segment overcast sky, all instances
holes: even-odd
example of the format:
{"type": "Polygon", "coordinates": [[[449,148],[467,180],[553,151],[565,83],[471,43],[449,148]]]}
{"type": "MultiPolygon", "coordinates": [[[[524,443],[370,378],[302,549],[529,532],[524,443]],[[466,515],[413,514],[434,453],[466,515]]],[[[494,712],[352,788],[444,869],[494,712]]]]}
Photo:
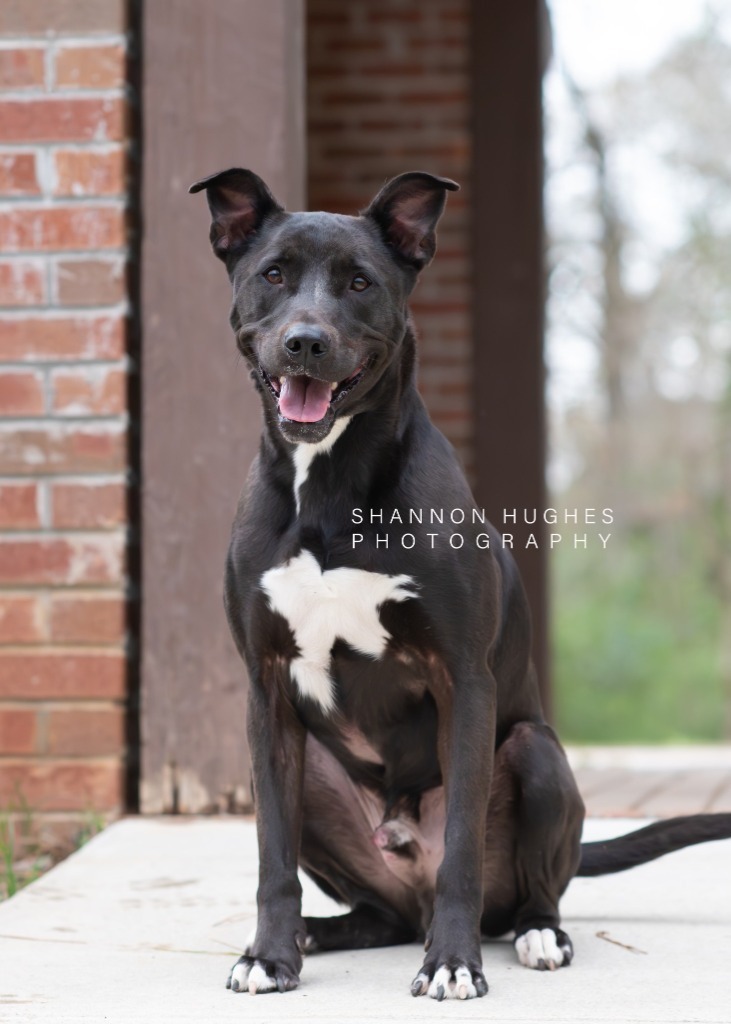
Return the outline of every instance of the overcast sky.
{"type": "Polygon", "coordinates": [[[652,66],[678,38],[692,33],[700,27],[709,8],[720,17],[722,31],[727,35],[731,30],[731,0],[547,0],[551,12],[556,53],[565,60],[579,84],[586,88],[594,88],[605,84],[621,74],[640,72],[652,66]]]}

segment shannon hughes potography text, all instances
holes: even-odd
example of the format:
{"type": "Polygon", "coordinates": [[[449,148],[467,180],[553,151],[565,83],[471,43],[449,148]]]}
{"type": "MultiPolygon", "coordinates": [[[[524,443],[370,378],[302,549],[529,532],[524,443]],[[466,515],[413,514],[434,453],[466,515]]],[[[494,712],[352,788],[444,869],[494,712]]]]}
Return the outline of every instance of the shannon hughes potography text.
{"type": "MultiPolygon", "coordinates": [[[[442,544],[457,550],[468,544],[484,550],[496,546],[507,548],[553,548],[567,544],[579,550],[598,545],[606,549],[612,534],[598,530],[581,531],[579,527],[605,527],[614,522],[613,510],[608,508],[560,509],[555,508],[537,509],[503,508],[501,530],[479,530],[479,526],[490,527],[485,509],[440,508],[372,509],[353,508],[351,521],[353,525],[369,527],[368,540],[378,547],[400,546],[408,550],[418,545],[433,549],[442,544]],[[544,531],[543,526],[554,527],[550,532],[544,531]],[[525,527],[535,528],[526,534],[525,527]],[[412,532],[403,527],[416,527],[412,532]],[[427,529],[439,526],[447,529],[427,529]]],[[[354,531],[351,542],[354,548],[366,542],[366,533],[354,531]]]]}

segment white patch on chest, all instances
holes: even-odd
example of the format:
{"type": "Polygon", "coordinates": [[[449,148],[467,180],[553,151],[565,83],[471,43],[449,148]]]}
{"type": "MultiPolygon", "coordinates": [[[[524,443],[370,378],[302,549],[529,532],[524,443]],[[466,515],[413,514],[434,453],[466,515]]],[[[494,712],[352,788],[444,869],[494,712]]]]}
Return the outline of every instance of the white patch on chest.
{"type": "Polygon", "coordinates": [[[407,587],[414,587],[414,580],[408,575],[393,576],[346,567],[323,571],[311,552],[304,550],[281,566],[269,570],[261,576],[261,586],[268,599],[270,607],[286,619],[293,633],[300,655],[292,660],[290,670],[301,695],[317,701],[326,712],[333,711],[335,703],[330,667],[331,652],[336,639],[344,640],[356,651],[373,658],[381,657],[390,637],[380,621],[379,608],[388,600],[400,602],[418,596],[407,587]]]}
{"type": "Polygon", "coordinates": [[[300,489],[306,482],[311,464],[316,456],[329,453],[331,449],[350,423],[351,417],[344,417],[336,420],[330,432],[325,439],[317,443],[301,443],[296,446],[292,454],[295,472],[294,491],[297,513],[299,515],[300,505],[300,489]]]}

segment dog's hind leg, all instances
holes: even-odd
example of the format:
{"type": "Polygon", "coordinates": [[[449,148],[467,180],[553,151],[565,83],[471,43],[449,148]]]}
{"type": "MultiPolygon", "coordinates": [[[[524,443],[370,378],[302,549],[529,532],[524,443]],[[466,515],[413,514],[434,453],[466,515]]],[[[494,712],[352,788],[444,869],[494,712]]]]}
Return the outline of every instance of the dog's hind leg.
{"type": "Polygon", "coordinates": [[[515,784],[516,799],[515,846],[515,879],[517,902],[514,924],[516,937],[515,946],[521,965],[540,970],[553,969],[570,964],[574,952],[569,937],[560,928],[559,899],[576,873],[580,856],[580,838],[584,812],[583,804],[564,753],[549,726],[524,722],[514,726],[499,750],[511,768],[515,784]]]}
{"type": "Polygon", "coordinates": [[[300,857],[301,866],[327,895],[351,908],[348,913],[327,917],[305,917],[306,935],[305,952],[376,947],[406,943],[416,938],[419,931],[420,910],[416,893],[389,870],[374,840],[374,832],[381,823],[383,808],[375,797],[354,784],[336,759],[312,737],[308,735],[305,760],[304,816],[300,857]]]}
{"type": "Polygon", "coordinates": [[[373,948],[408,943],[417,938],[417,930],[393,911],[370,902],[372,895],[366,894],[367,901],[345,914],[329,917],[305,917],[307,935],[305,947],[306,953],[351,949],[373,948]]]}

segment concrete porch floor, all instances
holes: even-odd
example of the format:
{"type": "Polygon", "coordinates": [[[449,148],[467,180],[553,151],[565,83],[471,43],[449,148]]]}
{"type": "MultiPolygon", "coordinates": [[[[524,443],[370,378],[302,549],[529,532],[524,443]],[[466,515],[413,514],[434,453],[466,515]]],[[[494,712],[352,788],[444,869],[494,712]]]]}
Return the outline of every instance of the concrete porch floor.
{"type": "MultiPolygon", "coordinates": [[[[225,978],[250,929],[255,914],[256,848],[254,824],[242,819],[127,819],[112,826],[74,855],[0,907],[0,1022],[107,1022],[111,1024],[246,1021],[389,1021],[480,1020],[493,1022],[710,1022],[726,1024],[731,1020],[729,953],[731,946],[731,840],[686,850],[622,875],[574,881],[563,902],[565,926],[575,942],[576,959],[571,968],[543,974],[519,966],[509,941],[485,943],[482,956],[491,991],[485,999],[463,1002],[413,999],[407,990],[422,960],[419,945],[314,956],[306,960],[299,990],[285,995],[234,995],[224,988],[225,978]]],[[[595,840],[638,827],[642,822],[615,820],[588,821],[584,837],[595,840]]],[[[305,880],[305,910],[311,913],[329,913],[330,901],[305,880]]]]}

